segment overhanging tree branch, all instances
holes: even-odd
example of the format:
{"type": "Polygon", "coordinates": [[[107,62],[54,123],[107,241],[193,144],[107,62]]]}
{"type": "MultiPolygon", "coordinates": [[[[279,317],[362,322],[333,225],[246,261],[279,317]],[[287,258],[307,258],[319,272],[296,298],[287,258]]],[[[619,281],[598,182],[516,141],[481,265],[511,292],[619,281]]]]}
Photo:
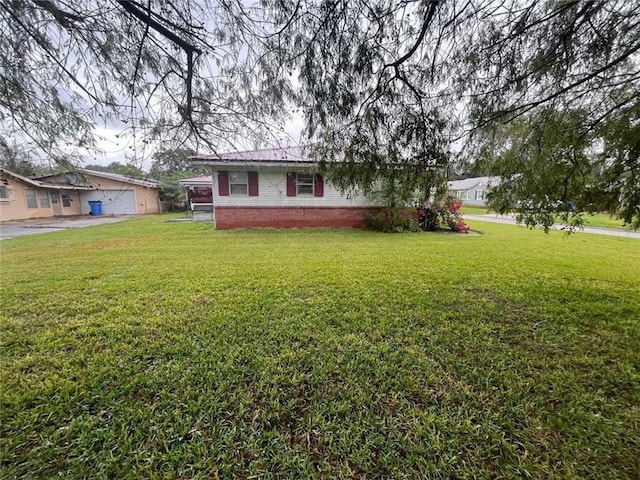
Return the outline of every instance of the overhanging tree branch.
{"type": "Polygon", "coordinates": [[[185,105],[181,110],[181,114],[183,118],[191,123],[192,105],[192,88],[194,53],[200,54],[202,51],[190,43],[184,40],[153,18],[150,13],[141,9],[138,4],[130,0],[116,0],[126,11],[140,20],[148,27],[153,29],[177,45],[184,50],[187,56],[187,76],[185,81],[186,89],[186,100],[185,105]]]}
{"type": "Polygon", "coordinates": [[[130,0],[116,0],[126,11],[137,18],[145,24],[148,25],[162,35],[180,47],[186,52],[193,52],[202,53],[199,49],[193,45],[179,37],[160,23],[155,20],[147,13],[138,6],[138,4],[130,0]]]}

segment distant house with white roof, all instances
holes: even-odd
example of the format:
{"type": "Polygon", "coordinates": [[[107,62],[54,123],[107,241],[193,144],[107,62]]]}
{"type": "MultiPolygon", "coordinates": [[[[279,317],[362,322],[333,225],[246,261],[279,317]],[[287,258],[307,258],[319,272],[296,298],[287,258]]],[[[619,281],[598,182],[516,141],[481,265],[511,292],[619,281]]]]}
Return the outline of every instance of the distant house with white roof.
{"type": "Polygon", "coordinates": [[[183,179],[179,183],[187,188],[190,207],[193,211],[207,209],[211,211],[217,228],[271,227],[276,228],[301,227],[362,227],[366,225],[365,216],[380,212],[380,206],[362,194],[344,195],[320,174],[317,162],[310,159],[301,146],[225,153],[217,155],[198,155],[191,158],[193,164],[207,166],[211,169],[212,175],[183,179]]]}
{"type": "Polygon", "coordinates": [[[492,186],[496,186],[499,182],[498,177],[477,177],[448,182],[448,190],[450,195],[456,198],[463,200],[464,205],[481,207],[486,206],[486,195],[492,186]]]}

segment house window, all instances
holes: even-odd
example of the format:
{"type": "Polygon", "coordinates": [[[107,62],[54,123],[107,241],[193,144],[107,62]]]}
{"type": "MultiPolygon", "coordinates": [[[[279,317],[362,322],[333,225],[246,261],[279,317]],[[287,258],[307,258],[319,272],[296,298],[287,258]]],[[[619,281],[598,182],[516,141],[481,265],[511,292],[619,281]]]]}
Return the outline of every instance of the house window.
{"type": "Polygon", "coordinates": [[[29,189],[25,189],[25,193],[27,205],[27,208],[33,209],[38,208],[38,205],[37,198],[35,190],[29,189]]]}
{"type": "Polygon", "coordinates": [[[229,179],[230,191],[231,195],[248,195],[248,177],[247,172],[229,172],[229,179]]]}
{"type": "Polygon", "coordinates": [[[243,172],[239,171],[234,172],[224,171],[218,171],[218,194],[221,196],[235,195],[240,196],[259,196],[259,176],[257,171],[247,171],[243,172]]]}
{"type": "Polygon", "coordinates": [[[469,198],[469,194],[468,190],[459,190],[461,191],[456,191],[456,198],[464,200],[466,200],[469,198]]]}
{"type": "Polygon", "coordinates": [[[9,198],[9,192],[7,187],[5,186],[0,186],[0,200],[8,200],[9,198]]]}
{"type": "Polygon", "coordinates": [[[70,207],[71,205],[71,199],[69,194],[65,193],[63,193],[61,197],[62,199],[62,203],[63,207],[70,207]]]}
{"type": "Polygon", "coordinates": [[[484,190],[477,190],[475,193],[475,200],[484,200],[485,196],[485,194],[484,190]]]}
{"type": "Polygon", "coordinates": [[[42,208],[50,208],[51,204],[50,203],[49,195],[48,191],[44,190],[40,190],[38,193],[40,206],[42,208]]]}
{"type": "Polygon", "coordinates": [[[56,191],[52,191],[50,195],[51,197],[51,203],[54,204],[58,204],[59,202],[59,193],[56,191]]]}
{"type": "Polygon", "coordinates": [[[297,179],[296,183],[297,187],[297,195],[314,195],[314,181],[313,174],[299,173],[297,175],[297,179]]]}
{"type": "Polygon", "coordinates": [[[305,196],[324,197],[324,181],[321,174],[302,173],[292,172],[287,172],[286,177],[286,193],[287,197],[294,197],[298,195],[305,196]]]}

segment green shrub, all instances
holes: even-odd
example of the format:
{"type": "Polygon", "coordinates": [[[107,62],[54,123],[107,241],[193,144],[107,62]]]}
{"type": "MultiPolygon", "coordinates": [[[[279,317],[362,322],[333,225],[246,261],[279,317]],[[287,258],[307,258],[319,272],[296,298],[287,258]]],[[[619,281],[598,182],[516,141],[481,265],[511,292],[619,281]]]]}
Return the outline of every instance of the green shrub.
{"type": "Polygon", "coordinates": [[[388,207],[384,209],[376,215],[370,215],[365,218],[369,226],[372,230],[386,232],[390,233],[394,232],[398,233],[405,232],[415,232],[420,231],[417,220],[411,211],[403,208],[401,209],[388,207]]]}

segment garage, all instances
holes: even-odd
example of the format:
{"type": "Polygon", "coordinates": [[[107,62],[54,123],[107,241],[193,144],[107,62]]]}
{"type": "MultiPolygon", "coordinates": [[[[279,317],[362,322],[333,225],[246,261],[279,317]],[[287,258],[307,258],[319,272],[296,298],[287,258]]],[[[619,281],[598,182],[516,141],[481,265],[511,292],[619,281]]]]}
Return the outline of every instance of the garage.
{"type": "Polygon", "coordinates": [[[160,189],[158,182],[153,180],[136,178],[110,172],[97,171],[85,169],[78,169],[72,172],[60,173],[42,177],[38,179],[61,185],[78,187],[79,201],[79,209],[82,215],[88,215],[91,211],[89,202],[101,201],[101,213],[107,215],[141,215],[161,212],[161,204],[159,195],[160,189]]]}
{"type": "Polygon", "coordinates": [[[136,206],[136,198],[134,190],[125,188],[120,190],[102,190],[82,192],[80,196],[81,200],[81,211],[82,215],[90,213],[89,201],[102,201],[102,213],[106,215],[127,214],[138,214],[136,206]]]}

